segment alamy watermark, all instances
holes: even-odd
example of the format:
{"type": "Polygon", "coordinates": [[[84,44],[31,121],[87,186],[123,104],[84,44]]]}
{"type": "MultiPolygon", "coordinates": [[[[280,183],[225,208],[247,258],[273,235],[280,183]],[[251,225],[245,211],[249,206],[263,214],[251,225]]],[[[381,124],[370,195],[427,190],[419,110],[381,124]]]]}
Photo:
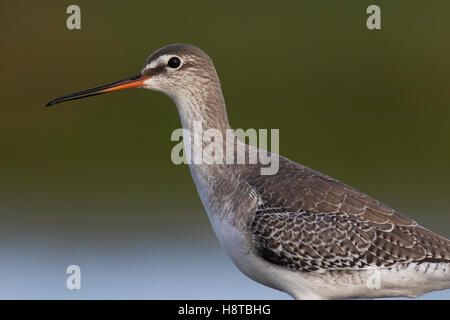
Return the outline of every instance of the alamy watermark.
{"type": "Polygon", "coordinates": [[[261,175],[274,175],[278,172],[279,166],[279,129],[270,129],[270,152],[266,151],[268,148],[268,129],[249,129],[245,131],[242,129],[227,129],[224,131],[212,128],[204,129],[201,121],[194,121],[192,130],[189,130],[180,128],[173,131],[171,135],[171,141],[181,141],[173,147],[171,153],[171,159],[174,164],[210,164],[262,164],[260,171],[261,175]],[[249,142],[249,146],[243,143],[247,138],[249,142]]]}
{"type": "Polygon", "coordinates": [[[70,290],[75,290],[73,289],[80,290],[81,288],[81,268],[77,265],[69,265],[66,269],[66,273],[70,275],[66,278],[66,288],[70,290]]]}
{"type": "Polygon", "coordinates": [[[371,5],[367,7],[366,12],[366,13],[371,15],[366,19],[366,25],[369,30],[380,30],[381,28],[381,10],[379,6],[375,5],[371,5]]]}
{"type": "Polygon", "coordinates": [[[81,10],[79,6],[77,5],[69,5],[66,10],[66,14],[71,14],[67,17],[66,22],[66,27],[70,30],[80,30],[81,28],[81,10]]]}

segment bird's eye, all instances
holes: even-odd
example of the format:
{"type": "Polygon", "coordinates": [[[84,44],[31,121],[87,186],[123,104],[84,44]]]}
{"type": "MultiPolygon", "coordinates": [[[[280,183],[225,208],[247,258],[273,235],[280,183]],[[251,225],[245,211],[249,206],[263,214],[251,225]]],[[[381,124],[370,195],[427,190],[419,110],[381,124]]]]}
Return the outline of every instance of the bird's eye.
{"type": "Polygon", "coordinates": [[[168,66],[172,68],[178,68],[180,65],[181,64],[181,60],[177,57],[172,57],[168,62],[168,66]]]}

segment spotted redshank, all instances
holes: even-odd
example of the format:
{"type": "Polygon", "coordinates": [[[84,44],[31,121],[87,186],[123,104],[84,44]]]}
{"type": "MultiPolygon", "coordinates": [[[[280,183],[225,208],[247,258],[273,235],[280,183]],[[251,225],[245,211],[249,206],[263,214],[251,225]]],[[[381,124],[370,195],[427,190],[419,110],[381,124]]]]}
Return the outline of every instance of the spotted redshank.
{"type": "MultiPolygon", "coordinates": [[[[428,230],[409,218],[364,194],[330,177],[280,156],[278,173],[271,175],[261,175],[262,164],[244,164],[196,163],[189,166],[199,194],[218,239],[238,268],[249,277],[265,285],[285,292],[297,299],[333,299],[359,297],[391,297],[398,296],[415,297],[430,291],[450,288],[450,241],[428,230]]],[[[202,50],[191,45],[176,44],[162,48],[151,54],[140,73],[110,84],[61,97],[50,101],[47,106],[62,102],[132,87],[141,87],[164,93],[174,101],[178,109],[183,128],[195,137],[194,122],[201,122],[204,129],[215,129],[227,135],[229,125],[220,83],[212,61],[202,50]]],[[[255,148],[245,144],[233,136],[233,143],[244,148],[247,155],[255,148]]]]}

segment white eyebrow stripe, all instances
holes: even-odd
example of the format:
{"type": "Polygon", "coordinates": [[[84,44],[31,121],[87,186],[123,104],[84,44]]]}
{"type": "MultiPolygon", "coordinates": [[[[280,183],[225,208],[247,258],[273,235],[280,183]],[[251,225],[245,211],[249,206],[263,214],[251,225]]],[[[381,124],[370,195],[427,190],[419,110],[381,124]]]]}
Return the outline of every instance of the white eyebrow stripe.
{"type": "Polygon", "coordinates": [[[168,57],[168,55],[163,55],[159,57],[158,58],[158,59],[153,61],[145,67],[145,71],[146,70],[150,68],[153,68],[160,64],[161,64],[161,62],[165,63],[167,61],[168,57]]]}

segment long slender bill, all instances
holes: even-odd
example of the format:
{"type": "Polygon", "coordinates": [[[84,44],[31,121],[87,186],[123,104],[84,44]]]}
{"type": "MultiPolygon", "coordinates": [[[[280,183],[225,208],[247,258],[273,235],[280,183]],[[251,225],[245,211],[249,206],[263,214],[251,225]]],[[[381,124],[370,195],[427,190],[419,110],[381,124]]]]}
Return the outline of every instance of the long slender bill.
{"type": "Polygon", "coordinates": [[[119,90],[130,88],[143,86],[143,82],[150,78],[139,73],[135,75],[122,79],[118,81],[94,88],[74,93],[54,99],[47,103],[46,106],[48,107],[55,104],[67,101],[88,97],[114,91],[119,90]]]}

